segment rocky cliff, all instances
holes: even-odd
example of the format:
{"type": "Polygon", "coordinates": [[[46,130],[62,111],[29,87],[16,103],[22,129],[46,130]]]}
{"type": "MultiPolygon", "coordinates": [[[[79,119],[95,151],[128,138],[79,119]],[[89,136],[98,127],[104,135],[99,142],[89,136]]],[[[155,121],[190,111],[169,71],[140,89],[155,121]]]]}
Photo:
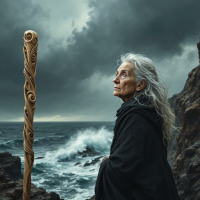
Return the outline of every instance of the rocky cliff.
{"type": "Polygon", "coordinates": [[[10,177],[12,177],[13,180],[16,181],[19,179],[23,179],[23,174],[21,172],[21,161],[20,157],[16,156],[11,156],[13,155],[8,152],[3,152],[5,153],[0,153],[0,164],[5,171],[10,177]]]}
{"type": "Polygon", "coordinates": [[[188,74],[188,78],[184,87],[181,93],[174,95],[168,100],[171,106],[176,117],[176,121],[175,126],[180,127],[180,132],[175,131],[173,134],[172,140],[169,144],[168,149],[168,162],[170,163],[179,194],[181,200],[191,199],[192,200],[200,199],[200,65],[195,68],[188,74]]]}
{"type": "MultiPolygon", "coordinates": [[[[16,156],[12,156],[9,152],[3,152],[5,153],[0,153],[0,199],[3,200],[22,200],[23,188],[23,179],[22,181],[23,176],[21,173],[21,162],[20,158],[16,156]]],[[[64,199],[60,199],[59,195],[54,192],[47,193],[45,189],[41,187],[37,188],[34,184],[31,184],[31,200],[62,200],[64,199]]]]}
{"type": "MultiPolygon", "coordinates": [[[[167,158],[169,165],[172,166],[172,164],[173,164],[175,160],[175,156],[177,140],[176,141],[178,133],[178,131],[177,130],[173,130],[171,139],[169,143],[168,142],[167,158]]],[[[181,122],[182,118],[181,113],[174,113],[174,110],[178,108],[177,107],[175,103],[174,102],[174,101],[179,94],[176,94],[174,95],[170,98],[168,100],[169,103],[171,108],[172,108],[172,110],[176,117],[175,119],[175,123],[174,125],[180,132],[181,122]]]]}
{"type": "Polygon", "coordinates": [[[199,64],[200,62],[200,37],[199,39],[199,43],[197,43],[198,52],[199,58],[199,64]]]}

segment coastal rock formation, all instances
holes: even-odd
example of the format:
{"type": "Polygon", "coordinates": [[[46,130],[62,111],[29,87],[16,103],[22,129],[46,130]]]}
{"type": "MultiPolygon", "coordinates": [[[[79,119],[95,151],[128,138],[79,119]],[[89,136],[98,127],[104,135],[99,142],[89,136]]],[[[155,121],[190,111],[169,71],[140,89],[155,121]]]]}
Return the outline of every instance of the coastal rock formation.
{"type": "MultiPolygon", "coordinates": [[[[177,125],[181,127],[176,139],[176,152],[170,152],[172,156],[174,153],[175,160],[171,167],[177,187],[179,195],[182,200],[191,199],[200,199],[200,65],[195,68],[188,74],[188,78],[185,85],[183,90],[178,94],[173,96],[173,100],[171,100],[171,104],[169,104],[173,106],[174,113],[176,116],[176,120],[177,125]]],[[[174,150],[175,148],[174,144],[171,143],[168,150],[174,150]]],[[[171,158],[168,160],[172,162],[171,158]]]]}
{"type": "Polygon", "coordinates": [[[99,156],[101,157],[98,157],[92,160],[91,162],[87,161],[83,166],[84,167],[96,164],[97,163],[101,160],[99,159],[103,157],[104,156],[99,156]]]}
{"type": "Polygon", "coordinates": [[[94,195],[89,199],[85,199],[88,200],[95,200],[95,195],[94,195]]]}
{"type": "Polygon", "coordinates": [[[198,52],[199,58],[199,64],[200,62],[200,37],[199,39],[199,43],[197,43],[198,52]]]}
{"type": "MultiPolygon", "coordinates": [[[[168,143],[167,154],[167,159],[170,166],[174,163],[175,159],[176,146],[177,140],[176,141],[178,133],[178,131],[177,130],[173,130],[172,133],[171,139],[168,143]]],[[[177,94],[173,95],[170,99],[169,97],[168,101],[172,110],[176,117],[175,118],[175,122],[174,126],[178,129],[180,129],[181,125],[181,119],[182,121],[181,113],[177,112],[179,113],[174,113],[174,110],[178,110],[176,104],[174,104],[174,101],[179,94],[177,94]]]]}
{"type": "Polygon", "coordinates": [[[81,151],[83,152],[78,151],[78,154],[81,155],[82,155],[82,157],[92,156],[99,155],[101,154],[97,152],[93,149],[95,148],[89,147],[87,145],[86,150],[81,151]]]}
{"type": "Polygon", "coordinates": [[[23,179],[23,174],[21,172],[21,161],[20,157],[16,156],[11,156],[13,155],[8,152],[3,152],[5,153],[0,153],[0,164],[4,169],[12,178],[15,181],[19,179],[23,179]]]}
{"type": "MultiPolygon", "coordinates": [[[[23,188],[23,180],[21,179],[16,180],[18,181],[14,181],[12,175],[15,178],[21,175],[21,172],[17,175],[19,169],[21,170],[21,162],[19,164],[18,160],[20,160],[20,158],[16,156],[12,156],[10,153],[6,152],[2,153],[1,152],[0,162],[4,163],[4,165],[0,165],[0,199],[3,200],[22,200],[23,188]],[[6,171],[12,172],[11,175],[6,171]],[[13,162],[16,161],[18,162],[13,162]],[[12,169],[11,171],[9,170],[12,169]]],[[[47,193],[45,189],[41,187],[37,188],[34,184],[31,184],[31,200],[63,200],[65,199],[60,199],[59,195],[54,192],[47,193]]]]}
{"type": "Polygon", "coordinates": [[[58,162],[67,162],[73,159],[75,159],[80,156],[83,157],[89,157],[97,155],[100,155],[100,153],[95,151],[95,149],[91,147],[89,147],[87,146],[85,150],[81,151],[76,152],[78,153],[72,154],[70,155],[65,158],[59,159],[58,162]]]}

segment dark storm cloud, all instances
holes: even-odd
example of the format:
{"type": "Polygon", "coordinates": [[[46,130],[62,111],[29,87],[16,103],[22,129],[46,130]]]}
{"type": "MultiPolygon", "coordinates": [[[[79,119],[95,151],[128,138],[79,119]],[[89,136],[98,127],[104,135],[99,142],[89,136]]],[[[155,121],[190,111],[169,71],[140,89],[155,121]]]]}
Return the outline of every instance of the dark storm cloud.
{"type": "Polygon", "coordinates": [[[21,110],[23,114],[23,106],[22,102],[24,101],[23,92],[23,85],[24,83],[23,68],[24,63],[22,47],[23,49],[23,35],[25,30],[34,29],[40,36],[42,38],[46,35],[39,24],[39,19],[45,20],[49,17],[43,10],[39,5],[35,6],[31,4],[31,2],[26,0],[16,1],[7,0],[5,1],[1,1],[0,10],[0,25],[1,29],[0,34],[0,95],[0,109],[1,113],[0,120],[6,120],[10,119],[15,118],[20,115],[21,110]]]}
{"type": "MultiPolygon", "coordinates": [[[[39,36],[39,43],[38,52],[39,54],[40,45],[48,41],[48,54],[38,58],[38,65],[36,77],[37,95],[37,105],[36,112],[38,116],[44,116],[60,114],[69,116],[81,114],[98,116],[99,114],[104,115],[116,109],[119,104],[116,98],[112,97],[111,90],[102,89],[94,90],[90,89],[88,84],[92,84],[92,80],[87,83],[87,79],[95,74],[100,74],[96,78],[102,81],[101,76],[104,75],[110,76],[115,74],[116,68],[116,61],[119,57],[121,53],[126,53],[131,51],[144,54],[156,61],[168,59],[175,55],[181,55],[183,50],[181,45],[185,43],[196,43],[200,33],[200,28],[198,18],[199,14],[200,2],[196,0],[192,1],[181,0],[175,1],[170,0],[166,1],[151,0],[127,1],[116,0],[110,1],[89,1],[90,13],[90,19],[85,27],[80,31],[74,30],[70,38],[67,39],[68,47],[62,45],[64,39],[48,40],[48,33],[44,30],[42,25],[51,15],[51,13],[45,13],[41,6],[31,4],[31,2],[23,0],[18,3],[14,3],[10,1],[3,1],[3,6],[0,7],[0,23],[1,27],[0,48],[1,55],[0,80],[1,103],[0,108],[7,115],[7,119],[21,116],[22,109],[24,105],[23,93],[22,89],[24,85],[22,48],[23,46],[22,38],[25,30],[35,30],[39,36]],[[115,103],[113,105],[113,99],[115,99],[115,103]]],[[[94,87],[98,87],[99,82],[95,82],[94,87]]],[[[3,120],[2,115],[0,120],[3,120]]]]}
{"type": "Polygon", "coordinates": [[[65,50],[61,48],[54,51],[54,43],[51,47],[53,57],[50,61],[44,65],[53,67],[57,65],[63,72],[63,79],[68,74],[77,78],[84,78],[98,70],[104,73],[109,74],[113,73],[113,69],[120,54],[125,52],[132,51],[145,54],[152,58],[161,59],[177,54],[181,54],[182,50],[180,44],[189,40],[195,43],[200,33],[199,21],[197,19],[199,11],[200,1],[150,1],[122,1],[95,1],[91,1],[90,5],[94,10],[90,13],[91,19],[87,24],[88,28],[84,28],[81,32],[74,30],[73,35],[68,41],[73,43],[65,50]]]}

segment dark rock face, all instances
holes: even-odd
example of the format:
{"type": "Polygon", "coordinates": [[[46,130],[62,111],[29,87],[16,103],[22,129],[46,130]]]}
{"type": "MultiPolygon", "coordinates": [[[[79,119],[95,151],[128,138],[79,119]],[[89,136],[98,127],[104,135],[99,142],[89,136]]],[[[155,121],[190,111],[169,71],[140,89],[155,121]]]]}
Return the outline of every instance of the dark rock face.
{"type": "Polygon", "coordinates": [[[0,164],[0,192],[5,189],[7,188],[11,188],[15,186],[16,186],[16,184],[10,177],[6,172],[0,164]]]}
{"type": "Polygon", "coordinates": [[[92,162],[87,161],[83,166],[84,167],[96,164],[98,161],[99,163],[100,158],[104,157],[103,156],[99,156],[101,157],[98,157],[91,161],[92,162]]]}
{"type": "Polygon", "coordinates": [[[95,200],[95,195],[94,195],[89,199],[85,199],[88,200],[95,200]]]}
{"type": "Polygon", "coordinates": [[[199,43],[197,43],[198,52],[199,58],[199,64],[200,62],[200,37],[199,39],[199,43]]]}
{"type": "MultiPolygon", "coordinates": [[[[191,199],[200,199],[200,65],[195,68],[188,74],[188,78],[184,87],[181,93],[174,95],[172,99],[170,105],[172,105],[176,119],[177,120],[175,125],[180,126],[180,131],[177,136],[176,140],[177,142],[176,151],[174,151],[175,147],[175,138],[168,148],[169,152],[169,156],[175,157],[175,160],[171,167],[177,187],[179,195],[182,200],[191,199]]],[[[171,157],[169,159],[169,163],[172,162],[171,157]]],[[[177,132],[174,136],[176,137],[177,132]]]]}
{"type": "Polygon", "coordinates": [[[87,146],[86,148],[87,149],[81,152],[79,150],[78,153],[80,155],[82,155],[82,157],[92,156],[99,155],[99,153],[94,150],[95,149],[87,146]]]}
{"type": "Polygon", "coordinates": [[[182,122],[181,127],[181,133],[178,135],[177,140],[177,144],[176,157],[180,155],[184,150],[185,149],[193,144],[200,139],[200,134],[199,130],[200,126],[199,121],[200,123],[200,66],[199,66],[195,68],[188,74],[188,78],[187,80],[184,88],[182,92],[176,97],[175,102],[176,106],[175,111],[174,109],[176,115],[181,115],[180,117],[182,122]]]}
{"type": "Polygon", "coordinates": [[[73,165],[75,166],[79,164],[81,164],[81,162],[78,162],[73,165]]]}
{"type": "Polygon", "coordinates": [[[21,159],[17,156],[13,156],[8,152],[2,152],[4,153],[0,153],[0,164],[4,169],[12,178],[15,181],[19,179],[23,179],[23,174],[21,172],[21,159]]]}
{"type": "MultiPolygon", "coordinates": [[[[178,141],[176,141],[178,133],[178,131],[177,130],[173,130],[171,139],[168,144],[167,153],[167,159],[170,166],[174,163],[175,159],[174,160],[176,149],[176,142],[178,141]]],[[[179,94],[177,94],[173,95],[170,99],[169,97],[168,101],[172,110],[176,117],[175,120],[175,124],[173,125],[177,128],[180,128],[181,126],[181,115],[176,115],[176,113],[174,113],[174,109],[176,109],[176,103],[175,105],[174,101],[179,94]]]]}
{"type": "Polygon", "coordinates": [[[81,151],[78,151],[78,152],[67,157],[62,159],[58,160],[58,162],[68,162],[69,160],[76,159],[78,155],[79,157],[80,155],[83,157],[89,157],[97,155],[100,155],[100,153],[95,151],[95,149],[91,147],[89,147],[87,146],[85,150],[81,151]]]}
{"type": "MultiPolygon", "coordinates": [[[[10,176],[6,170],[8,169],[7,166],[11,167],[13,169],[16,167],[21,169],[21,161],[19,165],[15,164],[17,163],[12,161],[16,159],[16,160],[20,159],[19,157],[15,156],[13,156],[9,153],[7,152],[3,152],[5,153],[1,153],[1,157],[0,158],[4,158],[4,162],[6,159],[5,169],[1,164],[0,167],[0,199],[3,200],[22,200],[23,188],[23,181],[24,180],[20,179],[16,181],[13,180],[12,176],[10,176]],[[15,158],[17,157],[18,159],[15,158]],[[10,164],[9,162],[10,159],[10,164]]],[[[63,200],[65,199],[60,199],[59,195],[54,192],[47,193],[45,189],[41,187],[37,188],[34,184],[31,183],[31,195],[30,199],[33,200],[63,200]]],[[[14,173],[14,177],[16,178],[16,173],[14,173]]]]}
{"type": "Polygon", "coordinates": [[[45,157],[36,157],[38,158],[34,158],[37,159],[41,159],[45,157]]]}

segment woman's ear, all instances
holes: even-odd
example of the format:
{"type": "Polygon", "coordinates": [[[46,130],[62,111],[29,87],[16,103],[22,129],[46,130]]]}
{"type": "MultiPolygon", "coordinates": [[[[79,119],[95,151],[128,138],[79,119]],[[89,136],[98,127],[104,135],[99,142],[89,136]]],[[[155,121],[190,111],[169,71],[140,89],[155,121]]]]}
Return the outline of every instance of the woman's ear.
{"type": "Polygon", "coordinates": [[[137,85],[138,89],[137,91],[139,91],[143,89],[146,85],[146,82],[147,81],[143,80],[137,85]]]}

